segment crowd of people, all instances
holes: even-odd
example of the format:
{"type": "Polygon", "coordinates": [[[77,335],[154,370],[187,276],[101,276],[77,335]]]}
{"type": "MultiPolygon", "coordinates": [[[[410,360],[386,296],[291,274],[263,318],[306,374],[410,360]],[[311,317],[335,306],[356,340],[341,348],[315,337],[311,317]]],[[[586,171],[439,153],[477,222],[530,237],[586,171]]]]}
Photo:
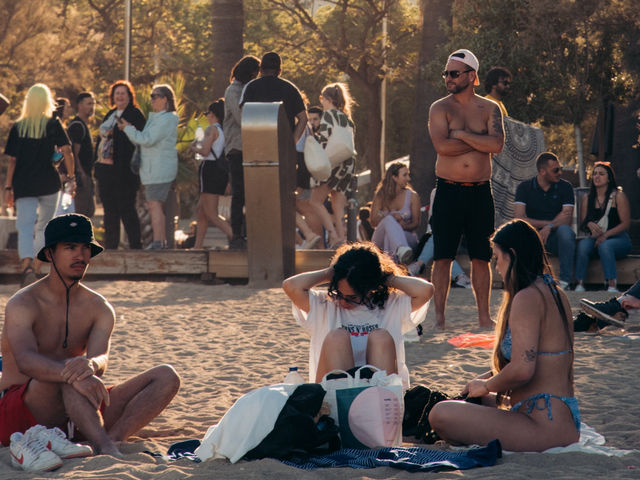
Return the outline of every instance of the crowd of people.
{"type": "MultiPolygon", "coordinates": [[[[401,375],[404,387],[410,386],[402,336],[424,321],[431,298],[435,301],[434,327],[443,330],[452,269],[463,236],[471,263],[471,285],[475,295],[479,328],[495,328],[496,336],[491,370],[470,381],[462,390],[466,400],[443,401],[432,408],[428,421],[441,437],[453,443],[484,444],[498,437],[506,450],[538,451],[578,441],[581,417],[573,390],[574,329],[594,327],[584,318],[572,325],[570,304],[564,291],[573,281],[573,259],[577,249],[575,279],[582,290],[589,256],[598,250],[610,291],[617,292],[615,260],[629,252],[629,202],[617,185],[610,165],[598,162],[593,169],[590,191],[579,212],[580,242],[570,226],[575,202],[572,186],[561,179],[559,159],[548,151],[537,159],[538,174],[517,187],[514,220],[495,228],[491,184],[491,156],[503,150],[505,106],[497,102],[508,89],[511,74],[500,68],[485,84],[491,99],[475,95],[480,64],[473,53],[463,48],[449,55],[443,75],[448,95],[430,106],[428,130],[437,153],[437,182],[430,207],[431,237],[421,245],[428,252],[411,264],[419,244],[420,200],[410,185],[410,171],[404,163],[392,163],[376,190],[370,208],[361,216],[360,235],[372,241],[346,243],[344,207],[355,186],[355,158],[346,158],[333,167],[328,178],[318,182],[304,171],[304,156],[298,158],[297,194],[298,225],[307,245],[321,241],[337,250],[328,268],[293,275],[282,286],[292,302],[294,319],[310,333],[309,377],[317,383],[332,369],[352,371],[366,364],[401,375]],[[506,292],[495,326],[489,314],[492,257],[506,292]],[[560,256],[560,279],[555,281],[546,252],[560,256]],[[418,276],[433,257],[431,282],[418,276]],[[328,291],[316,287],[328,284],[328,291]]],[[[169,365],[157,366],[117,386],[107,388],[101,378],[107,365],[115,312],[106,300],[80,283],[92,258],[102,252],[89,219],[94,206],[78,193],[93,190],[89,121],[96,105],[93,94],[83,91],[76,100],[77,116],[67,124],[69,102],[59,101],[58,113],[48,86],[38,83],[28,90],[21,116],[11,129],[5,150],[10,159],[5,188],[7,202],[16,205],[19,251],[26,283],[34,281],[38,261],[51,263],[49,275],[21,290],[7,303],[2,347],[3,370],[0,382],[0,442],[37,461],[47,461],[33,446],[49,431],[29,432],[31,427],[64,428],[70,419],[98,453],[121,456],[116,441],[122,441],[153,419],[166,407],[181,386],[179,376],[169,365]],[[78,212],[54,217],[63,190],[76,195],[78,212]]],[[[244,248],[241,113],[244,103],[282,101],[295,144],[312,135],[325,149],[338,125],[353,133],[352,100],[345,84],[333,83],[322,88],[319,107],[307,108],[300,92],[291,82],[281,78],[281,59],[271,51],[261,59],[245,56],[234,66],[225,98],[211,103],[206,113],[209,124],[201,141],[194,141],[191,149],[201,157],[195,247],[201,249],[208,224],[217,225],[227,236],[230,248],[244,248]],[[230,223],[218,215],[218,202],[230,181],[233,194],[230,223]]],[[[151,113],[145,119],[129,82],[117,81],[109,88],[110,109],[101,123],[95,174],[104,211],[105,248],[118,248],[122,220],[131,249],[143,248],[135,198],[142,183],[154,233],[149,249],[167,248],[165,205],[174,190],[178,163],[176,97],[169,85],[157,84],[151,90],[151,113]]],[[[582,301],[593,322],[617,323],[628,309],[640,307],[637,284],[623,295],[604,304],[582,301]]]]}

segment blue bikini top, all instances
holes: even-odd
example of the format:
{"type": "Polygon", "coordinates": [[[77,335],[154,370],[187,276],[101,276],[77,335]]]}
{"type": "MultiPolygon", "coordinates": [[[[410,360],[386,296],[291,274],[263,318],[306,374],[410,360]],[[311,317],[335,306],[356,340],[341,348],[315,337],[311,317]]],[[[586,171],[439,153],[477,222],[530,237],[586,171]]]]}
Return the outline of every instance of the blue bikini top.
{"type": "MultiPolygon", "coordinates": [[[[501,351],[506,360],[510,361],[512,352],[512,338],[511,331],[508,325],[506,330],[505,335],[500,345],[501,351]]],[[[543,277],[545,284],[549,285],[552,289],[555,288],[555,282],[552,276],[548,274],[544,274],[543,277]]],[[[565,351],[555,352],[538,352],[537,355],[560,355],[564,354],[573,353],[571,348],[565,351]]]]}

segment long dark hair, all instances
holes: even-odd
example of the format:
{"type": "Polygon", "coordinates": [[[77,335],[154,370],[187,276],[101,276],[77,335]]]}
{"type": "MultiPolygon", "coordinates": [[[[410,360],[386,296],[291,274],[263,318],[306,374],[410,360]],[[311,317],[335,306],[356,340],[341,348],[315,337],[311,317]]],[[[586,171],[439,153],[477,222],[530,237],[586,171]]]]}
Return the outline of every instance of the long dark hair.
{"type": "Polygon", "coordinates": [[[402,271],[387,254],[382,252],[377,246],[370,242],[357,242],[340,246],[331,261],[334,271],[329,287],[328,292],[337,292],[339,280],[345,279],[357,294],[361,296],[365,305],[370,309],[383,308],[389,295],[389,288],[386,284],[386,280],[392,275],[401,275],[402,271]]]}
{"type": "Polygon", "coordinates": [[[496,341],[493,354],[493,368],[496,372],[501,370],[508,362],[504,356],[500,347],[506,333],[513,299],[518,292],[530,286],[541,276],[546,273],[553,273],[541,239],[536,229],[527,222],[519,219],[504,223],[492,236],[493,245],[509,256],[510,261],[506,272],[504,272],[504,289],[503,298],[496,325],[496,341]]]}
{"type": "Polygon", "coordinates": [[[608,178],[608,183],[605,195],[605,203],[601,209],[597,209],[595,204],[597,197],[597,193],[596,188],[593,182],[593,173],[591,180],[587,203],[587,214],[581,228],[587,231],[586,224],[590,221],[599,220],[603,213],[606,205],[612,192],[618,188],[614,172],[609,163],[599,162],[594,163],[594,171],[597,166],[606,170],[608,178]]]}
{"type": "Polygon", "coordinates": [[[242,58],[236,63],[232,69],[230,77],[230,82],[237,79],[240,83],[245,84],[257,77],[260,66],[260,61],[256,56],[248,55],[242,58]]]}

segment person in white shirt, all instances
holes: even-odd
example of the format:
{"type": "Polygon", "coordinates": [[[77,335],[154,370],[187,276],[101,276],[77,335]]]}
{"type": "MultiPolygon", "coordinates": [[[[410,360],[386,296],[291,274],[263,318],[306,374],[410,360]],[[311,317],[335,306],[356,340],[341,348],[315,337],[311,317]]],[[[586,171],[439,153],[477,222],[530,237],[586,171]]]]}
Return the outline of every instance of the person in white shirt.
{"type": "Polygon", "coordinates": [[[309,381],[320,382],[325,374],[335,369],[348,370],[368,364],[384,370],[389,374],[400,373],[405,387],[409,387],[409,372],[405,362],[403,334],[414,328],[424,320],[433,291],[433,286],[424,279],[402,275],[402,271],[387,254],[383,253],[371,242],[349,244],[339,247],[328,268],[299,274],[286,279],[283,283],[283,289],[293,303],[293,313],[297,322],[311,334],[309,364],[309,381]],[[311,288],[328,282],[328,292],[311,288]]]}

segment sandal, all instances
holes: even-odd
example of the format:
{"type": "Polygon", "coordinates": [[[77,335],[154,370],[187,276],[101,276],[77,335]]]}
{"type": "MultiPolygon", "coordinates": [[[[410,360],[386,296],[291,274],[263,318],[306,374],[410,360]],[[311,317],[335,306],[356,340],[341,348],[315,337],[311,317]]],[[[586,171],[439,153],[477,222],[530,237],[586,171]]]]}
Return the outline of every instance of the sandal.
{"type": "Polygon", "coordinates": [[[28,266],[24,269],[22,273],[21,284],[21,288],[23,288],[33,283],[37,280],[37,277],[33,268],[30,264],[29,266],[28,266]]]}

